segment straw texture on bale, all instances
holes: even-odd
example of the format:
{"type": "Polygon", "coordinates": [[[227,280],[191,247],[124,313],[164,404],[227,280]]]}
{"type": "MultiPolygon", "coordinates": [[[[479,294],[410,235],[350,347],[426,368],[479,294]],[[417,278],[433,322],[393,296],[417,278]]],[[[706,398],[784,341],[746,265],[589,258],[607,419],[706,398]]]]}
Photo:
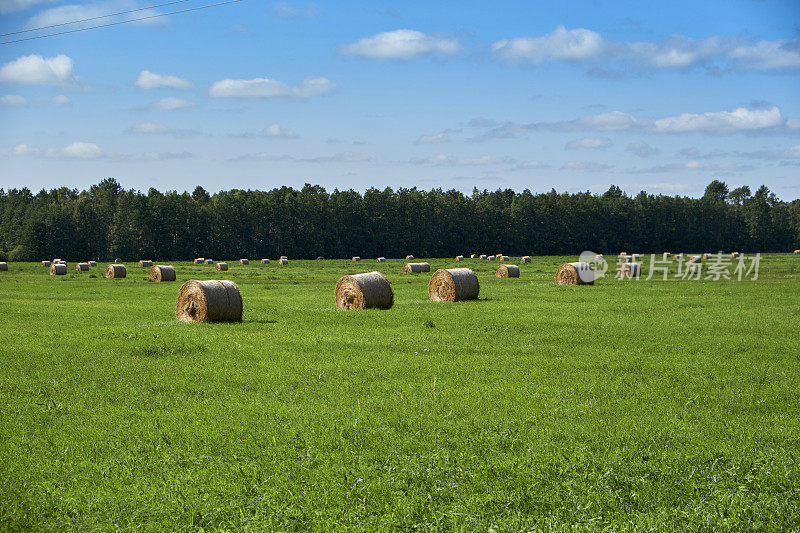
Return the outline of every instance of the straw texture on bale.
{"type": "Polygon", "coordinates": [[[387,309],[393,307],[393,292],[388,281],[382,273],[373,270],[373,272],[344,276],[338,280],[335,289],[335,298],[336,306],[340,309],[357,309],[378,308],[387,309]]]}
{"type": "Polygon", "coordinates": [[[486,258],[488,257],[484,254],[481,254],[479,257],[479,259],[484,260],[488,259],[486,258]]]}
{"type": "Polygon", "coordinates": [[[494,261],[496,257],[497,256],[491,255],[487,257],[487,260],[492,261],[494,261]]]}
{"type": "Polygon", "coordinates": [[[557,284],[578,285],[593,285],[594,281],[594,272],[589,264],[584,262],[564,263],[558,269],[555,277],[557,284]]]}
{"type": "Polygon", "coordinates": [[[288,265],[288,259],[284,257],[279,260],[279,264],[284,265],[288,265]]]}
{"type": "Polygon", "coordinates": [[[426,261],[422,263],[405,263],[403,269],[403,273],[411,273],[430,272],[430,265],[426,261]]]}
{"type": "Polygon", "coordinates": [[[0,262],[0,271],[8,271],[8,266],[6,262],[0,262]]]}
{"type": "Polygon", "coordinates": [[[382,263],[386,261],[385,257],[378,257],[377,260],[377,262],[381,262],[382,263]]]}
{"type": "Polygon", "coordinates": [[[208,322],[241,321],[243,312],[243,302],[238,288],[235,283],[225,280],[209,280],[205,281],[191,280],[182,285],[177,296],[176,317],[182,322],[208,322]]]}
{"type": "Polygon", "coordinates": [[[239,264],[244,265],[249,265],[249,259],[244,259],[244,258],[239,260],[239,264]]]}
{"type": "Polygon", "coordinates": [[[438,269],[433,275],[429,283],[429,295],[431,300],[436,301],[454,301],[473,300],[478,298],[479,292],[479,284],[478,279],[474,272],[468,268],[456,268],[454,269],[438,269]]]}
{"type": "Polygon", "coordinates": [[[50,275],[66,275],[67,271],[67,266],[63,264],[59,263],[53,263],[50,267],[50,275]]]}
{"type": "Polygon", "coordinates": [[[44,260],[46,261],[41,261],[41,266],[46,267],[48,267],[52,264],[50,263],[52,262],[44,260]]]}
{"type": "Polygon", "coordinates": [[[711,258],[713,254],[709,253],[706,253],[702,254],[702,259],[705,260],[709,259],[711,258]]]}
{"type": "Polygon", "coordinates": [[[529,256],[523,256],[521,259],[521,263],[530,263],[531,261],[531,257],[529,256]]]}
{"type": "Polygon", "coordinates": [[[261,260],[261,263],[264,264],[269,264],[270,262],[270,260],[266,258],[265,258],[261,260]]]}
{"type": "Polygon", "coordinates": [[[97,262],[95,261],[88,261],[89,266],[91,267],[95,267],[97,266],[97,262]]]}
{"type": "Polygon", "coordinates": [[[105,278],[126,278],[126,267],[121,264],[109,264],[106,269],[105,274],[105,278]]]}
{"type": "Polygon", "coordinates": [[[89,264],[87,263],[76,263],[75,268],[75,270],[80,272],[89,271],[89,264]]]}
{"type": "Polygon", "coordinates": [[[150,268],[154,265],[153,264],[152,260],[140,260],[138,263],[139,268],[140,267],[146,268],[150,268]]]}
{"type": "Polygon", "coordinates": [[[688,263],[694,264],[698,264],[702,262],[702,260],[701,256],[695,255],[696,256],[691,256],[688,261],[688,263]]]}
{"type": "Polygon", "coordinates": [[[353,256],[351,259],[352,261],[357,262],[361,260],[360,256],[353,256]]]}
{"type": "Polygon", "coordinates": [[[496,277],[501,278],[518,278],[520,274],[520,270],[518,266],[508,264],[504,264],[499,266],[496,272],[496,277]]]}
{"type": "Polygon", "coordinates": [[[176,281],[176,273],[173,266],[167,265],[156,265],[151,268],[149,275],[151,280],[157,282],[161,282],[176,281]]]}
{"type": "Polygon", "coordinates": [[[209,264],[209,265],[214,263],[213,259],[205,259],[205,264],[209,264]]]}
{"type": "Polygon", "coordinates": [[[223,262],[217,262],[214,267],[216,271],[227,271],[228,267],[227,263],[223,262]]]}
{"type": "Polygon", "coordinates": [[[205,262],[205,259],[203,258],[195,258],[194,261],[195,264],[201,264],[205,262]]]}
{"type": "Polygon", "coordinates": [[[622,264],[619,270],[619,274],[621,278],[639,278],[641,275],[641,263],[630,263],[622,264]]]}

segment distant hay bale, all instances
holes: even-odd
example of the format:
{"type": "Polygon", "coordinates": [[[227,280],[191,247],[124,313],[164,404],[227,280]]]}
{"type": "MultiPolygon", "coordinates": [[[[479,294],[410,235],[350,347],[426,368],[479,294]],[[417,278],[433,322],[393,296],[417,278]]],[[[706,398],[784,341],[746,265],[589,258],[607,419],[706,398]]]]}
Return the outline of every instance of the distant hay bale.
{"type": "Polygon", "coordinates": [[[239,262],[240,265],[249,265],[249,259],[242,258],[244,259],[240,259],[239,262]]]}
{"type": "Polygon", "coordinates": [[[792,253],[796,254],[800,254],[800,250],[794,250],[794,252],[792,253]]]}
{"type": "Polygon", "coordinates": [[[261,258],[261,263],[264,264],[269,264],[270,262],[271,261],[267,258],[263,258],[262,260],[261,258]]]}
{"type": "Polygon", "coordinates": [[[178,292],[176,308],[176,317],[182,322],[208,322],[241,321],[243,312],[243,302],[238,288],[235,283],[225,280],[209,280],[205,281],[191,280],[184,283],[178,292]]]}
{"type": "Polygon", "coordinates": [[[740,253],[738,252],[733,252],[729,255],[734,259],[738,259],[740,257],[740,253]]]}
{"type": "Polygon", "coordinates": [[[97,262],[95,261],[88,261],[89,266],[91,267],[95,267],[97,266],[97,262]]]}
{"type": "Polygon", "coordinates": [[[204,263],[209,265],[214,264],[214,263],[213,259],[205,259],[204,263]]]}
{"type": "Polygon", "coordinates": [[[479,259],[484,260],[488,259],[486,258],[488,257],[484,254],[481,254],[479,257],[479,259]]]}
{"type": "Polygon", "coordinates": [[[288,265],[288,260],[286,257],[283,257],[279,260],[279,264],[282,265],[288,265]]]}
{"type": "Polygon", "coordinates": [[[431,300],[436,301],[454,301],[473,300],[478,298],[479,292],[479,285],[478,278],[470,268],[456,268],[454,269],[438,269],[433,275],[429,283],[429,295],[431,300]]]}
{"type": "Polygon", "coordinates": [[[89,271],[89,264],[87,263],[76,263],[75,268],[76,271],[81,272],[89,271]]]}
{"type": "Polygon", "coordinates": [[[529,256],[522,256],[521,259],[521,263],[523,264],[532,262],[531,261],[531,257],[529,256]]]}
{"type": "Polygon", "coordinates": [[[8,267],[7,262],[0,262],[0,271],[8,271],[8,267]]]}
{"type": "Polygon", "coordinates": [[[667,252],[663,252],[663,257],[662,255],[663,261],[669,261],[671,257],[671,253],[667,252]]]}
{"type": "Polygon", "coordinates": [[[50,261],[45,260],[41,261],[41,266],[49,268],[51,264],[51,261],[50,261]]]}
{"type": "Polygon", "coordinates": [[[473,259],[474,259],[478,256],[475,254],[471,254],[470,258],[473,259]]]}
{"type": "Polygon", "coordinates": [[[199,258],[195,258],[194,261],[195,264],[203,264],[205,261],[205,259],[201,257],[199,258]]]}
{"type": "Polygon", "coordinates": [[[323,256],[319,256],[315,259],[319,261],[320,260],[324,260],[324,257],[323,256]]]}
{"type": "Polygon", "coordinates": [[[489,255],[486,259],[490,261],[494,261],[496,257],[497,256],[491,255],[489,255]]]}
{"type": "Polygon", "coordinates": [[[361,260],[360,256],[353,256],[350,261],[357,262],[361,260]]]}
{"type": "Polygon", "coordinates": [[[456,262],[457,261],[462,261],[464,260],[464,256],[463,255],[459,255],[455,257],[456,262]]]}
{"type": "Polygon", "coordinates": [[[227,263],[223,262],[217,262],[214,267],[216,271],[227,271],[228,267],[227,263]]]}
{"type": "Polygon", "coordinates": [[[386,261],[385,257],[379,257],[377,258],[377,262],[378,262],[382,263],[386,261]]]}
{"type": "Polygon", "coordinates": [[[557,284],[578,285],[593,285],[594,281],[594,272],[590,264],[583,262],[563,263],[558,269],[555,278],[557,284]]]}
{"type": "Polygon", "coordinates": [[[154,265],[153,264],[152,260],[140,260],[138,263],[139,268],[140,267],[146,268],[150,268],[154,265]]]}
{"type": "Polygon", "coordinates": [[[499,266],[496,272],[496,277],[501,278],[518,278],[520,274],[520,270],[518,266],[509,264],[504,264],[499,266]]]}
{"type": "Polygon", "coordinates": [[[430,265],[426,261],[421,263],[405,263],[403,269],[403,273],[413,273],[430,272],[430,265]]]}
{"type": "Polygon", "coordinates": [[[375,271],[374,272],[343,276],[338,281],[335,288],[335,296],[336,306],[340,309],[357,309],[378,308],[387,309],[393,306],[393,292],[388,281],[382,273],[375,271]]]}
{"type": "Polygon", "coordinates": [[[503,261],[507,261],[509,260],[509,256],[503,255],[501,255],[497,257],[498,260],[503,261]]]}
{"type": "Polygon", "coordinates": [[[150,279],[155,282],[163,282],[176,281],[176,273],[173,266],[167,265],[156,265],[151,268],[149,275],[150,279]]]}
{"type": "Polygon", "coordinates": [[[675,254],[673,258],[676,261],[683,261],[684,259],[684,254],[682,253],[677,253],[679,254],[675,254]]]}
{"type": "Polygon", "coordinates": [[[60,263],[52,263],[49,271],[51,275],[67,275],[67,265],[60,263]]]}
{"type": "Polygon", "coordinates": [[[641,264],[633,262],[631,263],[626,263],[621,265],[619,270],[619,274],[621,278],[639,278],[641,275],[641,264]]]}
{"type": "Polygon", "coordinates": [[[705,253],[701,255],[703,260],[707,260],[711,258],[714,254],[709,253],[705,253]]]}
{"type": "Polygon", "coordinates": [[[701,263],[703,258],[700,257],[702,256],[696,255],[689,257],[688,263],[693,264],[697,264],[701,263]]]}
{"type": "Polygon", "coordinates": [[[54,258],[52,261],[52,263],[60,263],[62,260],[59,258],[54,258]]]}
{"type": "Polygon", "coordinates": [[[623,251],[621,252],[619,252],[619,256],[627,256],[627,252],[623,251]]]}
{"type": "Polygon", "coordinates": [[[409,254],[404,258],[408,261],[409,260],[413,260],[414,258],[414,256],[409,254]]]}
{"type": "Polygon", "coordinates": [[[626,256],[619,256],[619,261],[617,262],[623,263],[627,263],[631,260],[631,256],[624,255],[626,256]]]}
{"type": "Polygon", "coordinates": [[[126,267],[121,264],[109,264],[106,269],[105,274],[105,278],[126,278],[126,267]]]}

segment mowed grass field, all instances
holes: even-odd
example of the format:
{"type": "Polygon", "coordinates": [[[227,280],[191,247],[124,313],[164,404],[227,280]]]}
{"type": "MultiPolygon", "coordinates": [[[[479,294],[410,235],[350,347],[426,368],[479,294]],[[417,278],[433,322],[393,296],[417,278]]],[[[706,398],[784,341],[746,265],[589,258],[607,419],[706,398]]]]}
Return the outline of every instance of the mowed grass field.
{"type": "Polygon", "coordinates": [[[179,282],[154,283],[131,261],[126,279],[104,279],[105,262],[87,272],[50,277],[39,264],[11,264],[0,276],[0,529],[11,531],[225,531],[389,531],[564,531],[587,530],[800,531],[800,256],[769,254],[762,259],[758,281],[618,281],[610,275],[593,286],[556,286],[556,266],[577,257],[535,257],[517,279],[495,279],[496,261],[428,259],[432,268],[466,266],[475,269],[481,284],[478,302],[431,303],[426,287],[431,274],[402,274],[402,261],[290,261],[289,266],[229,263],[229,272],[215,272],[212,266],[175,263],[179,282]],[[184,324],[175,319],[175,299],[181,283],[189,279],[229,279],[238,283],[244,302],[244,322],[230,324],[184,324]],[[340,311],[334,306],[333,287],[341,275],[377,270],[384,271],[396,294],[392,310],[340,311]]]}

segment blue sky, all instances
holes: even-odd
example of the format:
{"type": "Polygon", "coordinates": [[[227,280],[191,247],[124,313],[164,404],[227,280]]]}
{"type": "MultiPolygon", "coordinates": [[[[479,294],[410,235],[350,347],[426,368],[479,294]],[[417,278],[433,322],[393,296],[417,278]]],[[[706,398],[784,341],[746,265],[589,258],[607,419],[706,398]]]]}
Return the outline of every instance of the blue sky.
{"type": "MultiPolygon", "coordinates": [[[[234,188],[266,189],[286,185],[319,184],[327,188],[412,187],[470,190],[489,188],[602,192],[614,183],[633,195],[639,191],[696,196],[716,177],[733,186],[766,184],[784,200],[800,197],[800,3],[795,0],[556,2],[278,2],[246,0],[229,5],[72,34],[0,45],[0,187],[87,187],[110,175],[132,189],[191,190],[198,184],[211,191],[234,188]]],[[[109,0],[76,3],[58,0],[0,0],[0,34],[151,6],[159,1],[109,0]]],[[[214,1],[191,0],[89,23],[113,22],[210,4],[214,1]]],[[[1,37],[4,41],[80,27],[73,25],[1,37]]]]}

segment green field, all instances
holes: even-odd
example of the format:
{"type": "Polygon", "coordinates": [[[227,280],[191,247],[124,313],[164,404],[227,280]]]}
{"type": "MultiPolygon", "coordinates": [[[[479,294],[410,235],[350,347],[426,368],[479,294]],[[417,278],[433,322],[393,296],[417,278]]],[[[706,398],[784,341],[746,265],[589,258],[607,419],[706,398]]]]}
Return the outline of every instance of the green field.
{"type": "Polygon", "coordinates": [[[210,266],[175,263],[179,282],[157,284],[130,261],[127,279],[104,279],[105,262],[88,272],[49,277],[40,265],[12,263],[0,276],[0,529],[12,531],[420,530],[425,531],[723,530],[798,531],[800,522],[800,256],[766,254],[757,281],[621,281],[608,277],[589,287],[557,286],[553,280],[558,264],[576,257],[535,257],[518,279],[495,279],[496,262],[429,259],[432,267],[473,267],[481,282],[479,301],[435,304],[427,299],[428,274],[401,274],[402,261],[291,261],[288,266],[252,264],[216,274],[210,266]],[[238,283],[244,302],[243,324],[183,324],[175,320],[175,299],[181,283],[189,279],[229,279],[238,283]],[[378,269],[386,274],[395,292],[392,310],[340,311],[334,306],[333,289],[340,275],[378,269]]]}

